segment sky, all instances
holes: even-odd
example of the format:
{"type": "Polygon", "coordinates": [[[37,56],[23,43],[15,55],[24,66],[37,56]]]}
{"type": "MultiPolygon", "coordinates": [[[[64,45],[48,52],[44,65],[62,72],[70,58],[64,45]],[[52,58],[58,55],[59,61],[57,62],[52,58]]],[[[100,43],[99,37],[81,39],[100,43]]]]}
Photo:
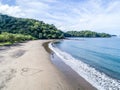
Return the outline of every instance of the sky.
{"type": "Polygon", "coordinates": [[[12,16],[18,17],[29,18],[37,19],[38,20],[46,22],[44,23],[54,24],[57,28],[63,30],[61,31],[77,30],[75,31],[86,30],[90,30],[98,32],[103,32],[113,34],[120,35],[120,0],[0,0],[0,13],[5,14],[12,16]]]}

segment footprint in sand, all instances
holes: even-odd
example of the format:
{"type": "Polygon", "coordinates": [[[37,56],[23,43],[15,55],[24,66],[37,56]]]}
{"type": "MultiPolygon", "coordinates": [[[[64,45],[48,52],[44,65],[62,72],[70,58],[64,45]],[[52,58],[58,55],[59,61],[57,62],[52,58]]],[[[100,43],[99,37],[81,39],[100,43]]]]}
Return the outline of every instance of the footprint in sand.
{"type": "Polygon", "coordinates": [[[39,69],[33,68],[23,68],[22,67],[21,72],[22,70],[21,75],[25,76],[29,76],[34,75],[38,73],[44,71],[39,69]]]}
{"type": "Polygon", "coordinates": [[[7,87],[7,83],[13,78],[15,77],[16,70],[14,69],[6,69],[1,71],[0,72],[0,90],[2,90],[2,89],[7,87]]]}
{"type": "Polygon", "coordinates": [[[24,50],[19,50],[12,52],[11,57],[16,58],[18,58],[25,54],[26,51],[24,50]]]}

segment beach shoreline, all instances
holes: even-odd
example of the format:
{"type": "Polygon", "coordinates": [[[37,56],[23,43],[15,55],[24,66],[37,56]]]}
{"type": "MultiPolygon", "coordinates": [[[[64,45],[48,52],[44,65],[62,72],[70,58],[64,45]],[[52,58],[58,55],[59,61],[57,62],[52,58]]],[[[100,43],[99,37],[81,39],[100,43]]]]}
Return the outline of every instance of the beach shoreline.
{"type": "Polygon", "coordinates": [[[71,83],[77,83],[76,82],[75,80],[72,82],[67,77],[59,68],[57,68],[50,59],[50,55],[43,46],[43,43],[50,42],[53,40],[36,40],[34,41],[29,41],[25,43],[20,43],[19,45],[15,46],[10,46],[10,47],[6,49],[6,47],[1,49],[0,47],[0,67],[1,65],[0,72],[0,90],[94,90],[87,87],[83,86],[85,88],[81,88],[81,84],[80,86],[78,82],[79,87],[76,85],[71,83]]]}
{"type": "MultiPolygon", "coordinates": [[[[48,42],[47,42],[43,44],[44,47],[47,52],[50,53],[51,58],[50,58],[52,62],[56,67],[57,68],[63,73],[65,74],[63,75],[67,76],[66,79],[68,79],[69,83],[73,85],[75,89],[76,90],[98,90],[87,81],[76,72],[69,66],[64,63],[61,59],[62,58],[59,58],[49,47],[49,43],[51,43],[52,42],[48,42]]],[[[56,40],[52,41],[53,44],[53,42],[57,42],[59,40],[56,40]]]]}

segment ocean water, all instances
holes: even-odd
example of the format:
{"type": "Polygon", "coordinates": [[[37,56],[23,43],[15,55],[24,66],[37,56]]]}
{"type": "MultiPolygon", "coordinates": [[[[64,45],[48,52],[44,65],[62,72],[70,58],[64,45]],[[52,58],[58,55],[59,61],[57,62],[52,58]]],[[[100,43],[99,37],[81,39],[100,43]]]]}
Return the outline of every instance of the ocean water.
{"type": "Polygon", "coordinates": [[[62,40],[58,42],[54,43],[50,43],[49,46],[56,54],[56,55],[60,57],[62,61],[71,67],[71,68],[84,78],[90,83],[94,86],[99,90],[120,90],[120,38],[72,38],[69,40],[62,40]]]}

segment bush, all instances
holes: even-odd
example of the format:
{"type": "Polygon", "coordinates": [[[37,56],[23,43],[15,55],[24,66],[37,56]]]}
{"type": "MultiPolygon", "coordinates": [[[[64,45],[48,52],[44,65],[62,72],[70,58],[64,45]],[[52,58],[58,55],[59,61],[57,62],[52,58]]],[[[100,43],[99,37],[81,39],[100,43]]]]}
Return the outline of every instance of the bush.
{"type": "Polygon", "coordinates": [[[29,40],[34,40],[35,38],[29,35],[15,34],[8,33],[6,32],[2,32],[4,33],[0,34],[0,42],[9,42],[13,43],[18,42],[29,40]]]}

